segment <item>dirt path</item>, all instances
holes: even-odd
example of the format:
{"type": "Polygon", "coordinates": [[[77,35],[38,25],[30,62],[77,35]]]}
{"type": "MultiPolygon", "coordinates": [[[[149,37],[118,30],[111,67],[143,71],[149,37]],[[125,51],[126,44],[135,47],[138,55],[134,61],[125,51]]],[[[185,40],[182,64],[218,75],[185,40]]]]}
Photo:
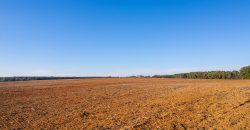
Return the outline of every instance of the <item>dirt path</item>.
{"type": "Polygon", "coordinates": [[[236,80],[232,81],[228,80],[195,80],[171,79],[136,78],[110,78],[106,79],[92,79],[70,80],[36,81],[16,82],[0,83],[0,129],[25,129],[46,128],[59,129],[64,128],[81,129],[148,129],[152,128],[167,129],[237,129],[250,129],[250,81],[236,80]]]}

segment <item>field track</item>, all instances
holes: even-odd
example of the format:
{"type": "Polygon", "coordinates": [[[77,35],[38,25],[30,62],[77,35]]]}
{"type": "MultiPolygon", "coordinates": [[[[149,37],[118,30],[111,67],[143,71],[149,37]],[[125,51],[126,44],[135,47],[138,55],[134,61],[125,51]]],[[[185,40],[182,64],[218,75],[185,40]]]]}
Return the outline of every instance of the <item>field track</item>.
{"type": "Polygon", "coordinates": [[[103,78],[101,79],[54,80],[13,82],[4,82],[0,83],[0,129],[36,129],[40,128],[51,129],[65,129],[69,128],[74,129],[146,129],[198,129],[250,129],[250,80],[203,80],[181,79],[140,78],[103,78]]]}

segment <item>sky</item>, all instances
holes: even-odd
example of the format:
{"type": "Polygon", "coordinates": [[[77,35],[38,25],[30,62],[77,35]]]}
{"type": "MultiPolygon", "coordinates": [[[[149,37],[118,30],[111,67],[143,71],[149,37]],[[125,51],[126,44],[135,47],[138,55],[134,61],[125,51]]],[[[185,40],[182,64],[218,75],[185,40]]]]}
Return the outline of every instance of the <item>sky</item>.
{"type": "Polygon", "coordinates": [[[250,0],[73,0],[0,0],[0,76],[119,76],[140,75],[169,74],[194,71],[225,70],[239,70],[241,66],[249,65],[250,57],[250,0]]]}

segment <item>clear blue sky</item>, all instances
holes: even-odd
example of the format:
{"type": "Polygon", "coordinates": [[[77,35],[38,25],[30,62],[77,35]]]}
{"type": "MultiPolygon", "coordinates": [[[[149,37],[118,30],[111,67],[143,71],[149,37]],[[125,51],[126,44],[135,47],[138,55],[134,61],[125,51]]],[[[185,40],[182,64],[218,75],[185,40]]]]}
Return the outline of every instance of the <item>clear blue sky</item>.
{"type": "Polygon", "coordinates": [[[0,0],[0,76],[41,75],[53,76],[97,76],[118,75],[123,76],[127,75],[148,74],[167,74],[190,71],[217,70],[228,70],[239,69],[239,67],[250,64],[250,0],[73,0],[0,0]]]}

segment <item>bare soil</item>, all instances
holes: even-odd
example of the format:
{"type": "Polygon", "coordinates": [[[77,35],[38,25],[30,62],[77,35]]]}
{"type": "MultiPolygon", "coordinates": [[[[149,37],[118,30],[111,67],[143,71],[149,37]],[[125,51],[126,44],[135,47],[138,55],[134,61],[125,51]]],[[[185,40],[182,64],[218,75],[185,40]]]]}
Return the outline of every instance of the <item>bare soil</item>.
{"type": "Polygon", "coordinates": [[[15,82],[10,82],[0,83],[0,129],[94,129],[184,129],[250,129],[250,81],[246,80],[203,80],[181,79],[140,78],[105,78],[101,79],[88,79],[66,80],[33,81],[15,82]]]}

